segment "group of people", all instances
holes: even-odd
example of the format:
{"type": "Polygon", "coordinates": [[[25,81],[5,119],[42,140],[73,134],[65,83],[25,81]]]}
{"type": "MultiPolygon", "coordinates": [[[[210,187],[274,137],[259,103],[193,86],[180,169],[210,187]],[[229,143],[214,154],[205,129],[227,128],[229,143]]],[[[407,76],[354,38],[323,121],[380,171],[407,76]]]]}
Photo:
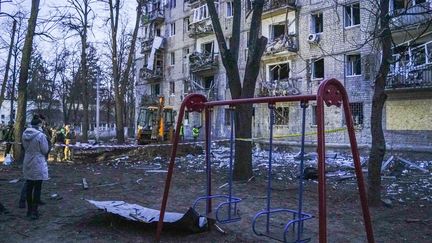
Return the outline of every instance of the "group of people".
{"type": "MultiPolygon", "coordinates": [[[[72,127],[68,125],[54,129],[49,129],[43,115],[34,115],[29,125],[24,131],[22,135],[21,146],[24,152],[24,157],[22,158],[23,168],[23,177],[25,181],[22,189],[19,204],[20,208],[27,208],[27,216],[31,219],[38,219],[39,215],[38,206],[44,204],[41,199],[42,182],[49,179],[47,162],[49,153],[55,143],[55,159],[60,153],[61,157],[60,160],[71,160],[72,153],[68,145],[73,143],[75,139],[75,134],[72,127]]],[[[13,124],[11,123],[6,130],[2,129],[2,139],[7,142],[5,154],[9,154],[14,140],[13,135],[13,124]]]]}

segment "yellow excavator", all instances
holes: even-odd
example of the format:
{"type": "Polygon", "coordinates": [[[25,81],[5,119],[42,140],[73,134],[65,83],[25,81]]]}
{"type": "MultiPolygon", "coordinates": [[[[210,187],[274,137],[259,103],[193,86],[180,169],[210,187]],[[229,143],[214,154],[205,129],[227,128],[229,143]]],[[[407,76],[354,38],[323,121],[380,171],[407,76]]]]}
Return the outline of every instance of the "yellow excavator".
{"type": "Polygon", "coordinates": [[[167,141],[171,141],[173,134],[174,130],[175,112],[173,106],[165,106],[164,101],[164,97],[162,96],[157,98],[157,101],[152,104],[146,105],[141,106],[139,110],[137,123],[138,127],[137,136],[137,143],[141,145],[153,143],[157,143],[167,141]]]}

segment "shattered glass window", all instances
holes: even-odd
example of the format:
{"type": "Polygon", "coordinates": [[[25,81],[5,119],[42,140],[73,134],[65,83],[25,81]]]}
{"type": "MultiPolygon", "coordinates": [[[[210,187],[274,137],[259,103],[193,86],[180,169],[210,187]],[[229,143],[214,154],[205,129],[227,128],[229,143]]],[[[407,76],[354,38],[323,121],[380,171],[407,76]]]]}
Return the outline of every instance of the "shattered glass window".
{"type": "Polygon", "coordinates": [[[361,75],[361,56],[358,54],[354,54],[356,55],[347,55],[347,76],[352,76],[361,75]]]}
{"type": "Polygon", "coordinates": [[[312,66],[312,78],[315,79],[320,79],[324,78],[324,59],[322,58],[314,60],[313,59],[312,66]]]}
{"type": "Polygon", "coordinates": [[[289,107],[277,107],[275,110],[275,125],[288,125],[289,123],[289,107]]]}
{"type": "Polygon", "coordinates": [[[355,3],[348,6],[345,6],[345,27],[353,26],[361,24],[360,23],[360,7],[359,3],[355,3]]]}

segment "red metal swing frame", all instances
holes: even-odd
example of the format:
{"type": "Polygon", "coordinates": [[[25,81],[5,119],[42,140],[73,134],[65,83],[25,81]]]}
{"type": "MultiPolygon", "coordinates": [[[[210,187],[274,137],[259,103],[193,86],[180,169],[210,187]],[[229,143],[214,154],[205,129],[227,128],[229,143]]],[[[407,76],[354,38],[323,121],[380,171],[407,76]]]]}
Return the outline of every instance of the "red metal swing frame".
{"type": "MultiPolygon", "coordinates": [[[[289,102],[298,101],[303,102],[316,101],[317,105],[316,116],[317,114],[317,141],[318,163],[318,198],[319,202],[318,206],[319,230],[319,243],[327,243],[327,228],[326,195],[325,160],[325,136],[324,113],[324,105],[340,107],[343,106],[355,169],[359,192],[365,228],[368,242],[373,243],[374,239],[371,219],[369,211],[365,185],[362,171],[355,133],[353,120],[351,114],[347,92],[341,83],[336,79],[327,79],[320,84],[316,95],[303,95],[291,96],[269,97],[249,98],[208,102],[205,96],[198,94],[191,94],[186,97],[182,103],[179,112],[171,154],[161,207],[159,221],[157,225],[156,240],[160,240],[171,181],[173,173],[174,165],[179,139],[180,131],[185,111],[192,112],[205,112],[206,158],[209,162],[210,150],[209,143],[210,139],[211,129],[210,113],[213,107],[220,106],[234,106],[242,104],[252,104],[263,103],[274,104],[280,102],[289,102]]],[[[211,180],[209,178],[207,188],[207,195],[211,195],[211,180]]],[[[212,211],[210,198],[207,204],[207,214],[212,211]]],[[[207,168],[207,176],[211,178],[211,171],[207,168]]]]}

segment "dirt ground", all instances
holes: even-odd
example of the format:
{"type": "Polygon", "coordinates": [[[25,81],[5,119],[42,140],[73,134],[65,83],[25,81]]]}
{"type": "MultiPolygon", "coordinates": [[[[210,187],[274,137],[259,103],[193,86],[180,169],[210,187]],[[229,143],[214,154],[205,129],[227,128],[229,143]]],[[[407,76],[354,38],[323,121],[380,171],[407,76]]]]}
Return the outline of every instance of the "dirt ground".
{"type": "MultiPolygon", "coordinates": [[[[21,168],[17,166],[10,167],[0,166],[0,201],[8,210],[9,214],[0,214],[0,242],[151,242],[155,240],[155,229],[139,223],[127,221],[99,210],[84,199],[103,200],[119,200],[159,210],[166,173],[157,171],[166,170],[168,149],[145,153],[141,150],[130,151],[120,157],[118,152],[115,157],[103,156],[88,156],[89,159],[78,159],[71,163],[49,163],[50,180],[43,183],[42,200],[47,204],[40,207],[41,216],[39,220],[33,221],[26,218],[26,209],[17,208],[22,181],[13,183],[22,176],[21,168]],[[84,190],[82,186],[82,178],[86,178],[90,189],[84,190]],[[51,199],[51,194],[58,194],[61,198],[51,199]]],[[[403,199],[392,197],[392,207],[371,208],[375,238],[377,242],[431,242],[432,236],[432,201],[421,199],[432,194],[429,185],[421,193],[417,190],[410,190],[411,186],[426,178],[430,178],[431,174],[422,174],[410,173],[411,177],[401,176],[384,180],[383,195],[391,197],[391,184],[404,185],[397,190],[403,193],[403,199]]],[[[173,231],[164,231],[161,242],[272,242],[270,238],[255,236],[251,227],[253,216],[265,207],[267,182],[265,168],[260,167],[255,169],[255,179],[248,182],[234,182],[234,195],[243,199],[239,206],[239,210],[242,220],[231,224],[220,225],[225,232],[224,234],[214,229],[203,233],[189,234],[173,231]]],[[[328,207],[328,242],[366,242],[355,179],[337,180],[329,178],[327,199],[328,207]]],[[[183,152],[184,158],[177,161],[168,203],[168,211],[185,213],[197,197],[205,194],[205,176],[203,163],[191,166],[187,162],[189,158],[198,156],[200,149],[183,152]]],[[[294,180],[276,178],[273,183],[272,199],[274,208],[286,207],[296,209],[298,182],[294,180]]],[[[309,179],[305,182],[304,211],[316,217],[305,223],[305,236],[311,237],[313,243],[318,241],[317,197],[317,182],[309,179]]],[[[213,189],[215,193],[226,192],[227,187],[218,188],[227,182],[226,168],[219,169],[216,162],[213,177],[213,189]]],[[[271,222],[271,227],[282,228],[289,219],[282,217],[275,217],[271,222]]],[[[284,170],[277,166],[274,170],[284,170]]]]}

